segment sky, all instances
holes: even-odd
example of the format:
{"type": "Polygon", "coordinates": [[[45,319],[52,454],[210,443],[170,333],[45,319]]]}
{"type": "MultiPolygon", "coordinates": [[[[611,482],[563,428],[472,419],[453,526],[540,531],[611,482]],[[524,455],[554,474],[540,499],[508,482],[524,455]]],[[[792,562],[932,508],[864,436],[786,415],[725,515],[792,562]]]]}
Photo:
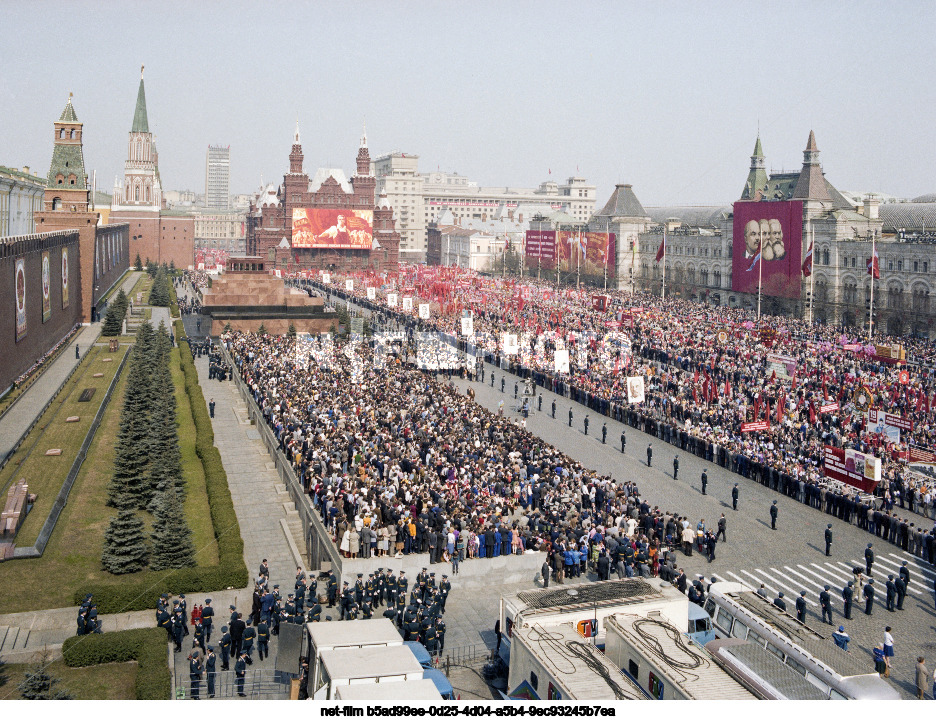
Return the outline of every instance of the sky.
{"type": "Polygon", "coordinates": [[[262,180],[281,182],[298,118],[308,175],[320,167],[341,167],[350,177],[365,120],[371,158],[393,151],[418,155],[420,171],[456,172],[482,185],[528,187],[577,175],[596,185],[599,209],[618,183],[630,183],[644,205],[730,204],[740,196],[758,131],[769,170],[799,170],[809,131],[814,129],[825,175],[840,190],[882,192],[908,198],[936,191],[936,145],[931,124],[936,105],[936,53],[932,52],[936,2],[664,2],[336,2],[67,2],[45,1],[0,4],[0,68],[0,164],[47,174],[52,150],[52,130],[71,92],[76,113],[84,125],[85,167],[97,171],[97,188],[111,193],[115,176],[122,175],[142,64],[150,128],[156,136],[163,189],[204,191],[206,149],[211,143],[231,146],[231,193],[254,192],[262,180]]]}

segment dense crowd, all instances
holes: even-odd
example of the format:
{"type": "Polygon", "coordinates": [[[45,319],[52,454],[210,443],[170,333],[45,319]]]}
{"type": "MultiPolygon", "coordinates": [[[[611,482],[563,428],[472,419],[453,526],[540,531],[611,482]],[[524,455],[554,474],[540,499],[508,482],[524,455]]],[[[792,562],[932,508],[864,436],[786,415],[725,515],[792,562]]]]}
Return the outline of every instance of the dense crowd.
{"type": "Polygon", "coordinates": [[[910,444],[928,449],[936,448],[936,383],[931,372],[936,348],[930,341],[907,338],[877,338],[878,343],[901,343],[916,364],[901,383],[901,371],[907,369],[874,356],[874,349],[851,332],[783,317],[762,317],[759,322],[747,311],[611,290],[611,309],[595,310],[591,292],[561,289],[533,280],[516,281],[478,276],[447,268],[448,280],[421,280],[411,272],[380,288],[372,302],[366,299],[366,287],[381,282],[356,279],[353,292],[347,295],[343,278],[332,277],[332,291],[385,314],[402,315],[400,306],[387,308],[387,294],[414,292],[413,308],[431,298],[429,319],[418,320],[416,310],[402,313],[414,325],[456,335],[463,310],[473,310],[472,346],[500,365],[622,421],[637,412],[648,431],[675,437],[684,448],[698,445],[700,453],[747,476],[754,466],[769,468],[807,482],[821,482],[823,445],[852,448],[882,456],[883,474],[878,490],[888,507],[898,501],[936,518],[934,485],[919,474],[911,477],[902,461],[910,444]],[[864,390],[870,406],[903,417],[913,425],[897,442],[869,432],[856,400],[864,390]],[[644,376],[647,399],[636,408],[627,404],[625,384],[628,376],[644,376]],[[795,360],[793,378],[774,372],[766,361],[770,353],[795,360]],[[570,373],[555,373],[553,352],[560,344],[570,350],[570,373]],[[519,353],[504,355],[503,333],[520,333],[519,353]],[[768,419],[769,429],[742,433],[742,423],[768,419]],[[820,407],[836,403],[840,408],[822,414],[820,407]]]}

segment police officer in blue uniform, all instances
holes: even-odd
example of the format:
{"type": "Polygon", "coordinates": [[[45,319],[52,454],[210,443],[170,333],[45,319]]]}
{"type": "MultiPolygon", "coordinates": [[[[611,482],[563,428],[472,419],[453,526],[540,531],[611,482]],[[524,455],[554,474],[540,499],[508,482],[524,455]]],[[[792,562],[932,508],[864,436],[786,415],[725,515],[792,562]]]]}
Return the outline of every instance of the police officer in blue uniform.
{"type": "Polygon", "coordinates": [[[830,522],[825,530],[825,554],[827,557],[831,555],[830,551],[832,542],[832,525],[830,522]]]}
{"type": "Polygon", "coordinates": [[[800,592],[800,597],[796,599],[795,603],[797,620],[802,623],[806,623],[806,611],[807,605],[805,597],[807,592],[804,590],[800,592]]]}

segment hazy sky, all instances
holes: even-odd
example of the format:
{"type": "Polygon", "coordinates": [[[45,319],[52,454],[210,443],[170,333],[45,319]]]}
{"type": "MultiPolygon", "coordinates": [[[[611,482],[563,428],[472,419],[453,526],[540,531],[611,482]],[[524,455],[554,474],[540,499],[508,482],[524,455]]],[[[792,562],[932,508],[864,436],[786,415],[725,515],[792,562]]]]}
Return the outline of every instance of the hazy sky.
{"type": "Polygon", "coordinates": [[[826,176],[841,190],[875,190],[908,197],[935,191],[936,54],[933,50],[936,2],[823,2],[423,2],[132,2],[3,2],[0,6],[0,103],[0,164],[47,172],[52,150],[52,126],[72,91],[77,115],[84,124],[86,166],[97,171],[98,187],[109,192],[123,167],[141,67],[144,63],[149,124],[157,139],[163,188],[204,191],[205,152],[209,144],[231,145],[232,192],[255,191],[260,179],[281,181],[298,115],[307,172],[335,165],[352,174],[364,118],[372,157],[394,150],[420,155],[420,170],[454,171],[485,185],[532,186],[578,173],[597,185],[599,208],[619,181],[631,183],[644,205],[730,203],[740,195],[759,125],[768,169],[799,169],[809,131],[814,128],[826,176]]]}

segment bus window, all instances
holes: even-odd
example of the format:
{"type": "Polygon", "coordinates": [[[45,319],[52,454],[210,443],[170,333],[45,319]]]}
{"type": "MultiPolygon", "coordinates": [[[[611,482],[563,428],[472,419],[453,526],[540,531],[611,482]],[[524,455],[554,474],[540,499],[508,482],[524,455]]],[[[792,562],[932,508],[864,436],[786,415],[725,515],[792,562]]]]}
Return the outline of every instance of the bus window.
{"type": "Polygon", "coordinates": [[[748,636],[748,640],[757,644],[764,648],[765,642],[764,638],[754,631],[750,629],[748,636]]]}
{"type": "Polygon", "coordinates": [[[730,633],[732,617],[725,609],[719,607],[717,614],[716,625],[723,629],[725,633],[730,633]]]}
{"type": "Polygon", "coordinates": [[[714,615],[715,609],[715,605],[713,600],[708,599],[704,606],[704,610],[708,613],[710,617],[714,615]]]}
{"type": "Polygon", "coordinates": [[[830,689],[830,694],[829,698],[832,700],[848,700],[847,697],[838,692],[834,689],[830,689]]]}
{"type": "Polygon", "coordinates": [[[787,656],[786,663],[791,668],[801,675],[805,677],[807,672],[806,668],[796,661],[796,660],[789,656],[787,656]]]}
{"type": "Polygon", "coordinates": [[[748,629],[746,625],[742,623],[739,619],[735,619],[734,626],[731,635],[736,638],[738,638],[743,640],[747,638],[748,633],[748,629]]]}
{"type": "Polygon", "coordinates": [[[778,648],[772,644],[767,643],[766,650],[770,653],[774,655],[782,661],[784,660],[784,653],[778,648]]]}

